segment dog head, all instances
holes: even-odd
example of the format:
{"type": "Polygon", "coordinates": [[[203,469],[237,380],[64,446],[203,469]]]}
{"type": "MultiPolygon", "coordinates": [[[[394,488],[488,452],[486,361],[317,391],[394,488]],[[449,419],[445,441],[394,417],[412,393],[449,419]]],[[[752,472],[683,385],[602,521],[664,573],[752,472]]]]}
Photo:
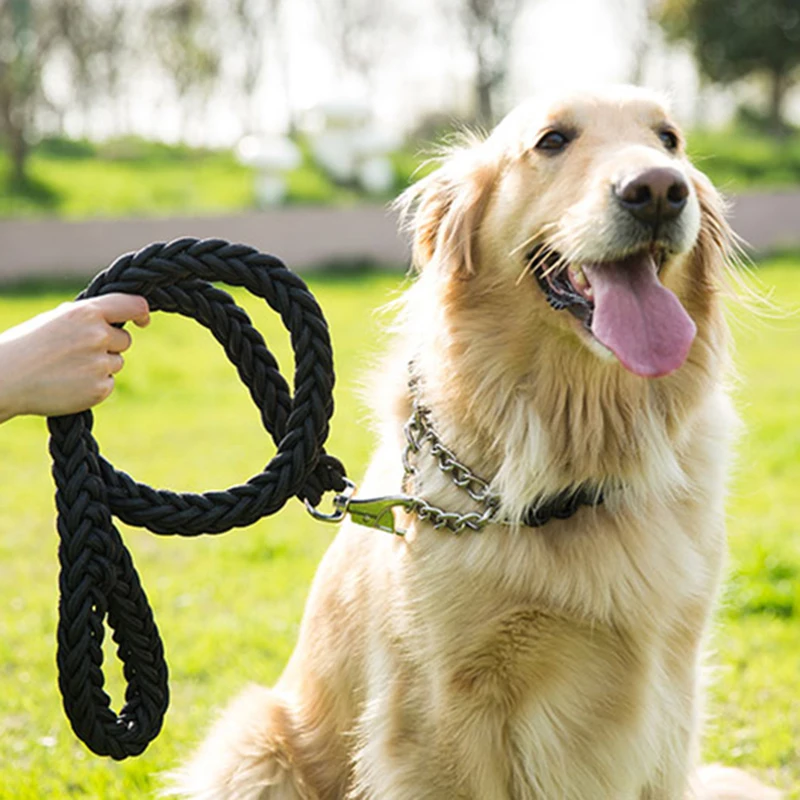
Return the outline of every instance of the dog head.
{"type": "Polygon", "coordinates": [[[492,305],[532,353],[548,329],[558,331],[568,359],[587,357],[609,369],[623,369],[641,378],[659,378],[678,371],[688,359],[700,327],[706,324],[711,300],[731,236],[723,216],[721,200],[705,177],[689,163],[680,131],[661,102],[645,90],[623,87],[600,92],[575,94],[555,101],[531,101],[514,110],[484,141],[475,140],[451,154],[439,169],[408,191],[403,202],[413,210],[414,262],[421,271],[434,269],[449,280],[465,284],[455,291],[468,306],[476,302],[492,305]],[[505,312],[499,303],[510,302],[505,312]]]}

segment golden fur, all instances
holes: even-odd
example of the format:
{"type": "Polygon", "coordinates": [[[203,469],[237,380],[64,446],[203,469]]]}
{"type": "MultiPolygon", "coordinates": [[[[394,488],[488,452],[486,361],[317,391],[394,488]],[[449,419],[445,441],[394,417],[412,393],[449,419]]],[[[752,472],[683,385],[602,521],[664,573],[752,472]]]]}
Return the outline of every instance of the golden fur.
{"type": "MultiPolygon", "coordinates": [[[[404,301],[380,446],[359,493],[367,497],[402,491],[402,427],[410,412],[407,363],[414,359],[424,400],[443,440],[502,496],[504,517],[517,521],[532,501],[586,482],[605,491],[606,503],[535,530],[507,523],[456,536],[409,517],[404,539],[345,524],[321,563],[310,594],[296,650],[274,689],[251,688],[227,710],[178,780],[180,792],[197,800],[603,800],[682,800],[687,797],[762,800],[778,796],[735,770],[694,771],[701,704],[702,647],[724,559],[724,486],[729,441],[735,420],[724,386],[728,336],[719,301],[730,236],[716,191],[681,153],[666,153],[656,131],[669,118],[662,104],[641,90],[627,88],[526,104],[511,114],[487,139],[471,141],[410,190],[403,200],[414,237],[414,262],[420,274],[404,301]],[[699,331],[684,365],[669,376],[650,380],[628,373],[565,312],[553,311],[527,268],[525,252],[532,242],[545,241],[571,261],[608,259],[624,247],[607,186],[620,169],[666,165],[681,169],[692,186],[680,230],[680,246],[662,269],[662,282],[677,294],[699,331]],[[553,120],[581,131],[561,157],[544,158],[533,146],[553,120]]],[[[450,511],[471,511],[475,505],[422,453],[413,492],[450,511]]]]}

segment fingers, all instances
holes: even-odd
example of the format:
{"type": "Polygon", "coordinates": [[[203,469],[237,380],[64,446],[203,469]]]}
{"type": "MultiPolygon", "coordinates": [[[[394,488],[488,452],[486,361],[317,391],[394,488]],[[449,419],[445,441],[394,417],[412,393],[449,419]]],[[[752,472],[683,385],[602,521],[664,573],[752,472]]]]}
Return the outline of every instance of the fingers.
{"type": "Polygon", "coordinates": [[[108,336],[107,349],[109,353],[120,353],[125,351],[131,346],[132,338],[128,331],[110,326],[108,336]]]}
{"type": "Polygon", "coordinates": [[[119,372],[124,365],[124,358],[118,353],[108,353],[108,374],[113,375],[119,372]]]}
{"type": "Polygon", "coordinates": [[[102,402],[110,396],[114,389],[115,384],[113,376],[109,374],[109,375],[98,383],[97,389],[98,393],[92,405],[95,405],[102,402]]]}
{"type": "Polygon", "coordinates": [[[122,293],[112,293],[85,300],[100,311],[106,321],[111,324],[132,321],[139,327],[145,327],[150,321],[148,303],[144,297],[122,293]]]}

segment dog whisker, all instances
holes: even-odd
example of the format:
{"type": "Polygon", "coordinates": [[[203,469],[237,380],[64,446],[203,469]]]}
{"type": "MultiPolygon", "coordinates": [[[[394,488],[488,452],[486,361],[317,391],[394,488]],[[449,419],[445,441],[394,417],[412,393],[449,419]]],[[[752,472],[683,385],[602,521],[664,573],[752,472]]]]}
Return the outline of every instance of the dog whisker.
{"type": "Polygon", "coordinates": [[[528,237],[522,242],[513,248],[508,254],[513,257],[521,251],[525,249],[538,239],[545,240],[547,232],[556,228],[558,223],[552,222],[543,225],[533,234],[528,237]]]}
{"type": "Polygon", "coordinates": [[[557,257],[555,261],[547,265],[542,274],[544,278],[548,278],[555,274],[559,273],[571,263],[569,258],[564,253],[552,251],[550,252],[554,252],[557,257]]]}
{"type": "MultiPolygon", "coordinates": [[[[523,268],[516,281],[517,286],[531,271],[536,271],[540,264],[546,263],[555,256],[556,258],[556,266],[559,262],[561,257],[557,251],[547,242],[543,242],[535,251],[532,256],[525,261],[523,268]]],[[[541,273],[546,276],[553,270],[549,266],[541,273]]]]}

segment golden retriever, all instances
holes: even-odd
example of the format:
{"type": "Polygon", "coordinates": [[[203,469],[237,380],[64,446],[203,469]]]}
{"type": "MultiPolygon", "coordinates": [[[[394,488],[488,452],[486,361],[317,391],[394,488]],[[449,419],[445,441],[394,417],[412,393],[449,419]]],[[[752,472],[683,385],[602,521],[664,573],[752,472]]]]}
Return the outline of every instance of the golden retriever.
{"type": "Polygon", "coordinates": [[[687,797],[762,800],[779,796],[735,769],[696,770],[703,645],[725,555],[724,502],[728,449],[735,418],[725,390],[727,334],[720,298],[731,236],[715,189],[687,160],[681,135],[662,103],[643,90],[627,87],[526,103],[511,113],[486,139],[469,141],[402,197],[413,234],[413,261],[420,275],[404,299],[380,446],[359,495],[409,493],[446,513],[489,521],[479,532],[433,526],[443,517],[397,511],[404,538],[345,523],[321,564],[311,589],[296,650],[275,688],[250,687],[222,716],[193,760],[180,772],[178,792],[197,800],[682,800],[687,797]],[[472,495],[454,481],[444,451],[491,485],[470,484],[472,495]],[[407,447],[403,427],[416,408],[415,447],[407,447]]]}

